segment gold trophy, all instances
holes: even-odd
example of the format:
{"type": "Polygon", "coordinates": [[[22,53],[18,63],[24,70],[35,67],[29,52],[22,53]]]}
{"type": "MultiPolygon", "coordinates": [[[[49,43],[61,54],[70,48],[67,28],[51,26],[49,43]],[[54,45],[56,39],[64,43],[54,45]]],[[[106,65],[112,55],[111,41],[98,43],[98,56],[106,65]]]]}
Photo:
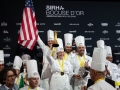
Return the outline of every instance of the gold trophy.
{"type": "Polygon", "coordinates": [[[54,34],[54,42],[52,46],[54,47],[58,47],[59,46],[57,40],[57,31],[55,29],[54,34]]]}

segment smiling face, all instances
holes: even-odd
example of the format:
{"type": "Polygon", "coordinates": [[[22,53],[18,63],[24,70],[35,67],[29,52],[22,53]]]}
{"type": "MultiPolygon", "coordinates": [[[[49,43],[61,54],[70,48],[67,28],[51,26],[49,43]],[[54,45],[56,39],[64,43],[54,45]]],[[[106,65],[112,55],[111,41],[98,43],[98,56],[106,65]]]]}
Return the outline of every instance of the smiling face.
{"type": "Polygon", "coordinates": [[[64,55],[64,51],[59,51],[57,54],[58,59],[63,59],[64,55]]]}
{"type": "Polygon", "coordinates": [[[106,59],[111,62],[113,61],[113,60],[112,56],[107,56],[106,59]]]}
{"type": "Polygon", "coordinates": [[[83,55],[85,50],[85,47],[81,45],[82,46],[78,46],[77,49],[79,55],[83,55]]]}
{"type": "Polygon", "coordinates": [[[4,81],[7,87],[8,86],[14,85],[15,79],[16,77],[14,73],[12,73],[14,72],[10,70],[7,72],[6,79],[4,81]]]}
{"type": "Polygon", "coordinates": [[[53,41],[54,40],[50,40],[47,42],[49,47],[52,47],[53,41]]]}
{"type": "Polygon", "coordinates": [[[65,50],[68,54],[69,53],[72,51],[72,46],[65,46],[65,50]]]}

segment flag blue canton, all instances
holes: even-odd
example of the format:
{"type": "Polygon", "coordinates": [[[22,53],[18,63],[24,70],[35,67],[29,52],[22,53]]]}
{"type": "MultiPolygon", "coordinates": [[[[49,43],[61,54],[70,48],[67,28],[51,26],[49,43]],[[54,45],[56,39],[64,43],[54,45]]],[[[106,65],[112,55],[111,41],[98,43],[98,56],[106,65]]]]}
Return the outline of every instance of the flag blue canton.
{"type": "Polygon", "coordinates": [[[34,11],[34,9],[32,0],[26,0],[25,3],[25,7],[33,8],[32,9],[33,13],[34,11]]]}

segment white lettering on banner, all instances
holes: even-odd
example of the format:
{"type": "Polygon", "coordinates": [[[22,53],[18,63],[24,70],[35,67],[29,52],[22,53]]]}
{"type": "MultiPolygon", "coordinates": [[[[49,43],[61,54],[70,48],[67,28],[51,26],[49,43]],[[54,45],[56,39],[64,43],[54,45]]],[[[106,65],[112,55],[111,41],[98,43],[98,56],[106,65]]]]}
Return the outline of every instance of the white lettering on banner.
{"type": "Polygon", "coordinates": [[[61,33],[61,31],[56,31],[59,33],[61,33]]]}
{"type": "Polygon", "coordinates": [[[73,31],[68,31],[71,33],[76,33],[78,31],[75,30],[73,31]]]}
{"type": "Polygon", "coordinates": [[[120,37],[116,39],[118,40],[119,41],[120,41],[120,37]]]}
{"type": "Polygon", "coordinates": [[[8,30],[3,30],[4,35],[5,34],[8,34],[9,33],[8,30]]]}
{"type": "Polygon", "coordinates": [[[82,11],[71,11],[71,15],[84,15],[84,12],[82,11]]]}
{"type": "Polygon", "coordinates": [[[61,6],[48,5],[46,6],[46,10],[63,10],[65,9],[61,6]]]}
{"type": "Polygon", "coordinates": [[[115,26],[120,26],[120,25],[119,21],[115,26]]]}
{"type": "Polygon", "coordinates": [[[46,8],[46,17],[74,17],[82,15],[84,15],[84,11],[73,11],[65,10],[63,6],[47,5],[46,8]]]}
{"type": "Polygon", "coordinates": [[[100,38],[100,40],[111,40],[108,38],[100,38]]]}
{"type": "Polygon", "coordinates": [[[101,26],[108,26],[108,23],[101,23],[101,26]]]}
{"type": "Polygon", "coordinates": [[[92,45],[87,45],[87,47],[92,47],[92,45]]]}
{"type": "Polygon", "coordinates": [[[11,38],[5,37],[7,38],[3,38],[3,42],[11,42],[11,38]]]}
{"type": "Polygon", "coordinates": [[[21,23],[16,23],[16,25],[21,25],[21,23]]]}
{"type": "Polygon", "coordinates": [[[120,45],[115,45],[115,47],[120,47],[120,45]]]}
{"type": "Polygon", "coordinates": [[[119,34],[120,34],[120,30],[116,30],[116,33],[119,34]]]}
{"type": "Polygon", "coordinates": [[[70,15],[68,13],[70,12],[66,11],[46,11],[46,15],[49,16],[55,16],[53,15],[58,16],[56,15],[61,16],[61,15],[65,16],[70,15]]]}
{"type": "Polygon", "coordinates": [[[38,31],[38,33],[44,33],[44,31],[38,31]]]}
{"type": "Polygon", "coordinates": [[[40,23],[40,25],[45,25],[45,23],[40,23]]]}
{"type": "Polygon", "coordinates": [[[54,25],[61,25],[61,23],[54,23],[54,25]]]}
{"type": "Polygon", "coordinates": [[[69,23],[69,25],[79,25],[79,23],[69,23]]]}
{"type": "Polygon", "coordinates": [[[91,36],[90,38],[85,38],[85,40],[92,40],[91,36]]]}
{"type": "Polygon", "coordinates": [[[6,47],[3,47],[4,51],[5,49],[8,50],[12,48],[8,45],[4,46],[6,47]]]}
{"type": "Polygon", "coordinates": [[[12,66],[14,64],[11,62],[6,63],[7,66],[12,66]]]}
{"type": "Polygon", "coordinates": [[[2,26],[7,26],[7,23],[6,22],[2,22],[1,25],[2,26]]]}
{"type": "Polygon", "coordinates": [[[91,23],[87,24],[89,27],[94,26],[92,25],[94,24],[91,23]]]}
{"type": "Polygon", "coordinates": [[[85,33],[94,33],[96,31],[85,31],[85,33]]]}
{"type": "Polygon", "coordinates": [[[101,33],[107,34],[108,32],[109,31],[105,30],[101,33]]]}
{"type": "Polygon", "coordinates": [[[117,55],[120,55],[120,52],[116,53],[113,54],[117,55]]]}
{"type": "Polygon", "coordinates": [[[10,54],[4,54],[4,57],[10,57],[10,54]]]}

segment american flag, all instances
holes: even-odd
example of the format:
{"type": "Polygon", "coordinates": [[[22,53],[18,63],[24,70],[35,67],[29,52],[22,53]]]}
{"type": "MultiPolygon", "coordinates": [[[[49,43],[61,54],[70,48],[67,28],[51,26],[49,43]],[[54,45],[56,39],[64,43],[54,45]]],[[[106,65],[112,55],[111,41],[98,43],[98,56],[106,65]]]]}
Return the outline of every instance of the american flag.
{"type": "Polygon", "coordinates": [[[18,43],[22,45],[23,46],[27,47],[28,49],[32,50],[34,46],[36,43],[38,36],[37,32],[39,31],[37,31],[36,20],[35,13],[32,0],[26,0],[25,3],[25,7],[23,11],[23,16],[21,24],[19,38],[18,39],[18,43]]]}

